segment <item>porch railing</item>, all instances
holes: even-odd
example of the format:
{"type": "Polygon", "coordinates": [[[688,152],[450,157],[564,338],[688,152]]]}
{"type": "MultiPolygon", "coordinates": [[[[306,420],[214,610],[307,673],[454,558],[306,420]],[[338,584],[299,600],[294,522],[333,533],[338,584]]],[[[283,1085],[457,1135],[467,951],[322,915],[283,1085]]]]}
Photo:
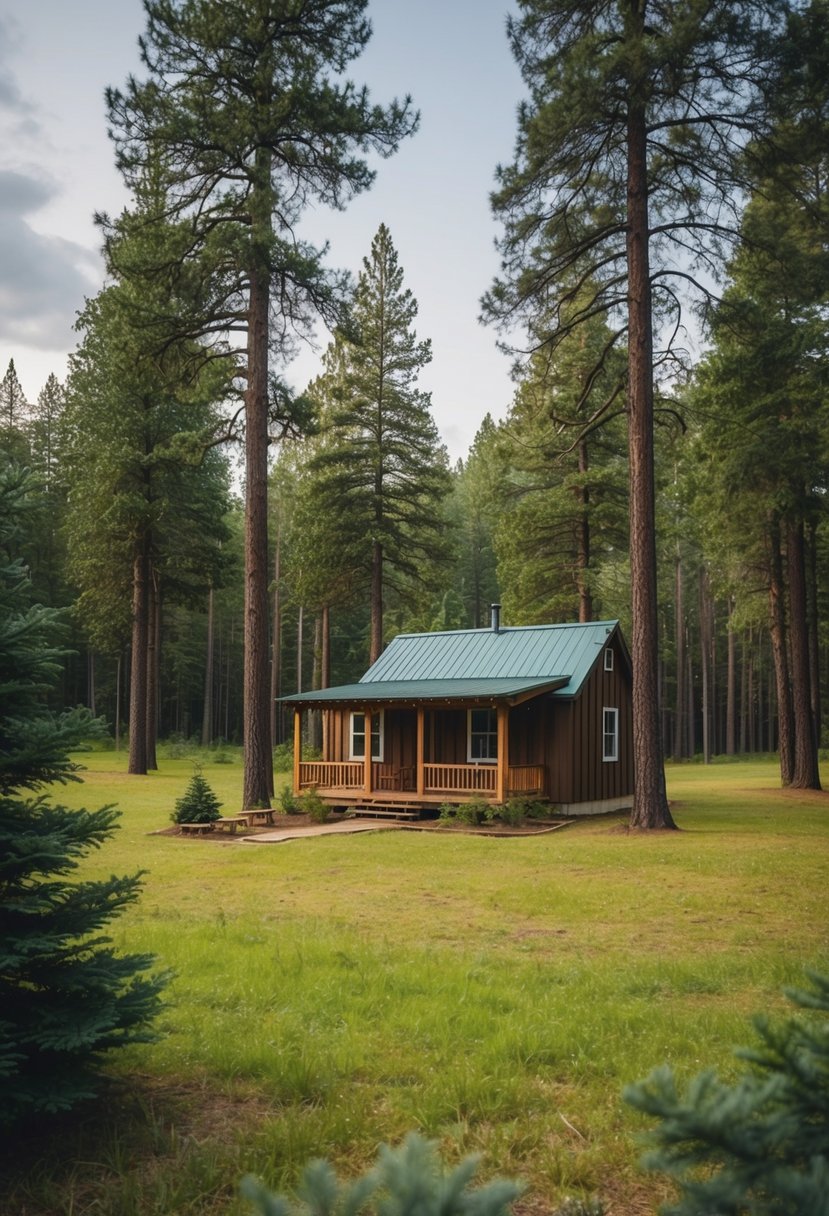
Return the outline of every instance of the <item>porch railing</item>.
{"type": "Polygon", "coordinates": [[[336,762],[313,761],[300,763],[300,788],[315,786],[319,788],[333,787],[349,789],[354,788],[362,788],[364,780],[364,765],[361,761],[355,762],[336,762]]]}
{"type": "MultiPolygon", "coordinates": [[[[477,793],[495,795],[497,787],[496,764],[430,764],[424,764],[424,793],[431,794],[464,795],[477,793]]],[[[300,788],[305,789],[314,786],[320,789],[330,788],[359,791],[364,789],[365,767],[363,761],[303,761],[300,765],[300,788]]],[[[545,782],[545,771],[542,765],[509,766],[506,785],[508,795],[521,794],[543,794],[545,782]]],[[[372,788],[380,792],[393,789],[413,789],[413,778],[394,782],[390,779],[393,774],[388,766],[372,763],[372,788]]]]}
{"type": "Polygon", "coordinates": [[[424,764],[424,788],[427,793],[473,793],[477,792],[496,793],[496,765],[452,764],[424,764]]]}

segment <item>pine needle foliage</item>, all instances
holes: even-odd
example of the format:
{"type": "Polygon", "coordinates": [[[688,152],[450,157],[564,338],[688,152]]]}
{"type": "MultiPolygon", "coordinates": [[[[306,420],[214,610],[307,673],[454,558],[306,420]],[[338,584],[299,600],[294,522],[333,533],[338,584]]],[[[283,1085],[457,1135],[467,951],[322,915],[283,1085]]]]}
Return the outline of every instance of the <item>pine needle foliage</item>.
{"type": "Polygon", "coordinates": [[[313,1161],[306,1167],[296,1202],[271,1193],[255,1179],[245,1178],[241,1192],[263,1216],[356,1216],[362,1212],[385,1216],[505,1216],[520,1191],[515,1183],[500,1179],[472,1191],[468,1187],[479,1165],[476,1157],[470,1157],[448,1173],[444,1171],[433,1144],[412,1132],[398,1149],[381,1146],[375,1168],[351,1183],[341,1183],[330,1164],[323,1160],[313,1161]]]}
{"type": "Polygon", "coordinates": [[[60,651],[49,643],[57,624],[54,611],[28,603],[29,585],[26,571],[13,554],[22,541],[23,521],[34,505],[31,479],[11,465],[0,466],[0,709],[0,1094],[0,1128],[30,1117],[66,1109],[94,1094],[101,1054],[116,1046],[148,1038],[147,1025],[158,1009],[164,976],[143,976],[154,960],[148,955],[117,956],[102,928],[138,897],[141,875],[75,883],[66,880],[84,855],[110,838],[118,816],[114,807],[76,811],[50,802],[43,795],[25,796],[52,782],[76,779],[66,753],[89,733],[91,721],[85,712],[68,712],[56,717],[45,708],[43,694],[54,683],[60,651]]]}
{"type": "MultiPolygon", "coordinates": [[[[829,1016],[821,1020],[797,1017],[777,1027],[761,1017],[755,1020],[761,1046],[736,1053],[752,1066],[732,1087],[721,1082],[710,1070],[699,1074],[681,1096],[669,1067],[657,1069],[647,1080],[625,1090],[626,1101],[660,1121],[650,1138],[656,1147],[645,1159],[648,1167],[671,1174],[679,1183],[680,1201],[663,1209],[667,1216],[823,1216],[829,1213],[829,1016]]],[[[811,974],[811,991],[787,990],[788,996],[799,1006],[829,1015],[829,977],[811,974]]]]}

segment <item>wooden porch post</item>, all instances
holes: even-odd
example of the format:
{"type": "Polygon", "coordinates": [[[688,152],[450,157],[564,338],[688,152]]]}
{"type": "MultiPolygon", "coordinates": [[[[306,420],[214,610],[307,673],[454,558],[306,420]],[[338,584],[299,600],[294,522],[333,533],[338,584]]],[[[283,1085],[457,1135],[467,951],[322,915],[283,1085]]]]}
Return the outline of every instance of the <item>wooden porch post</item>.
{"type": "Polygon", "coordinates": [[[423,796],[425,788],[424,753],[425,725],[425,710],[421,705],[417,710],[416,758],[416,791],[418,796],[423,796]]]}
{"type": "Polygon", "coordinates": [[[293,760],[293,785],[294,793],[299,795],[300,789],[300,773],[301,757],[302,735],[302,712],[300,708],[295,707],[294,714],[294,737],[293,760]]]}
{"type": "Polygon", "coordinates": [[[509,735],[508,724],[509,706],[500,703],[497,707],[497,761],[496,784],[496,802],[503,803],[506,799],[509,758],[509,735]]]}
{"type": "Polygon", "coordinates": [[[364,711],[364,733],[365,742],[364,757],[364,793],[366,797],[370,797],[372,790],[372,748],[371,743],[372,721],[372,715],[370,710],[366,708],[364,711]]]}

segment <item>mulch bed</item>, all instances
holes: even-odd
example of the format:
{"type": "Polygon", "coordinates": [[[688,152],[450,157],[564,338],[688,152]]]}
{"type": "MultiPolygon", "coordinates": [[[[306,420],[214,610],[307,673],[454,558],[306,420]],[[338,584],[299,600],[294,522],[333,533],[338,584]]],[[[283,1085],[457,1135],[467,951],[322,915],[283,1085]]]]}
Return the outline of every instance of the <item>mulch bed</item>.
{"type": "MultiPolygon", "coordinates": [[[[519,826],[512,826],[495,823],[488,823],[477,826],[462,824],[450,826],[436,819],[427,819],[414,822],[387,821],[404,830],[436,832],[446,835],[466,834],[502,838],[539,835],[551,832],[567,826],[573,820],[535,820],[519,826]]],[[[151,835],[173,837],[185,841],[192,840],[227,844],[241,839],[284,829],[294,830],[314,826],[308,815],[288,815],[274,810],[273,824],[246,828],[240,827],[235,835],[221,830],[204,833],[184,833],[175,825],[153,831],[151,835]]],[[[334,813],[328,822],[333,823],[343,822],[344,815],[334,813]]]]}

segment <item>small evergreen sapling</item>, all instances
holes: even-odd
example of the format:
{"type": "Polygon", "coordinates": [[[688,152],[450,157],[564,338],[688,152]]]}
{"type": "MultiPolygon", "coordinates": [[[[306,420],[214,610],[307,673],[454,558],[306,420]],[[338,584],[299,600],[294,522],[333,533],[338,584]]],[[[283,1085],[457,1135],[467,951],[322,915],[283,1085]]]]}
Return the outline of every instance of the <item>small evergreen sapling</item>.
{"type": "Polygon", "coordinates": [[[222,805],[202,774],[201,765],[196,765],[191,779],[183,796],[177,800],[171,817],[174,823],[210,824],[220,818],[220,809],[222,805]]]}
{"type": "MultiPolygon", "coordinates": [[[[760,1017],[755,1022],[761,1042],[759,1048],[736,1053],[752,1066],[733,1087],[721,1083],[709,1070],[699,1075],[690,1084],[684,1097],[678,1094],[670,1068],[664,1067],[625,1091],[626,1101],[660,1121],[650,1138],[656,1149],[644,1159],[649,1168],[666,1172],[678,1181],[680,1200],[662,1210],[669,1216],[829,1216],[829,1017],[820,1020],[797,1017],[776,1028],[760,1017]]],[[[811,974],[812,990],[787,992],[796,1005],[829,1014],[829,978],[811,974]]]]}
{"type": "Polygon", "coordinates": [[[477,1169],[477,1158],[469,1158],[448,1173],[444,1171],[434,1145],[412,1132],[398,1149],[381,1146],[375,1168],[352,1183],[341,1183],[328,1161],[312,1161],[306,1168],[299,1191],[299,1202],[275,1195],[252,1177],[242,1182],[242,1193],[262,1216],[355,1216],[362,1212],[380,1216],[506,1216],[521,1190],[515,1183],[500,1178],[473,1191],[467,1188],[477,1169]]]}

